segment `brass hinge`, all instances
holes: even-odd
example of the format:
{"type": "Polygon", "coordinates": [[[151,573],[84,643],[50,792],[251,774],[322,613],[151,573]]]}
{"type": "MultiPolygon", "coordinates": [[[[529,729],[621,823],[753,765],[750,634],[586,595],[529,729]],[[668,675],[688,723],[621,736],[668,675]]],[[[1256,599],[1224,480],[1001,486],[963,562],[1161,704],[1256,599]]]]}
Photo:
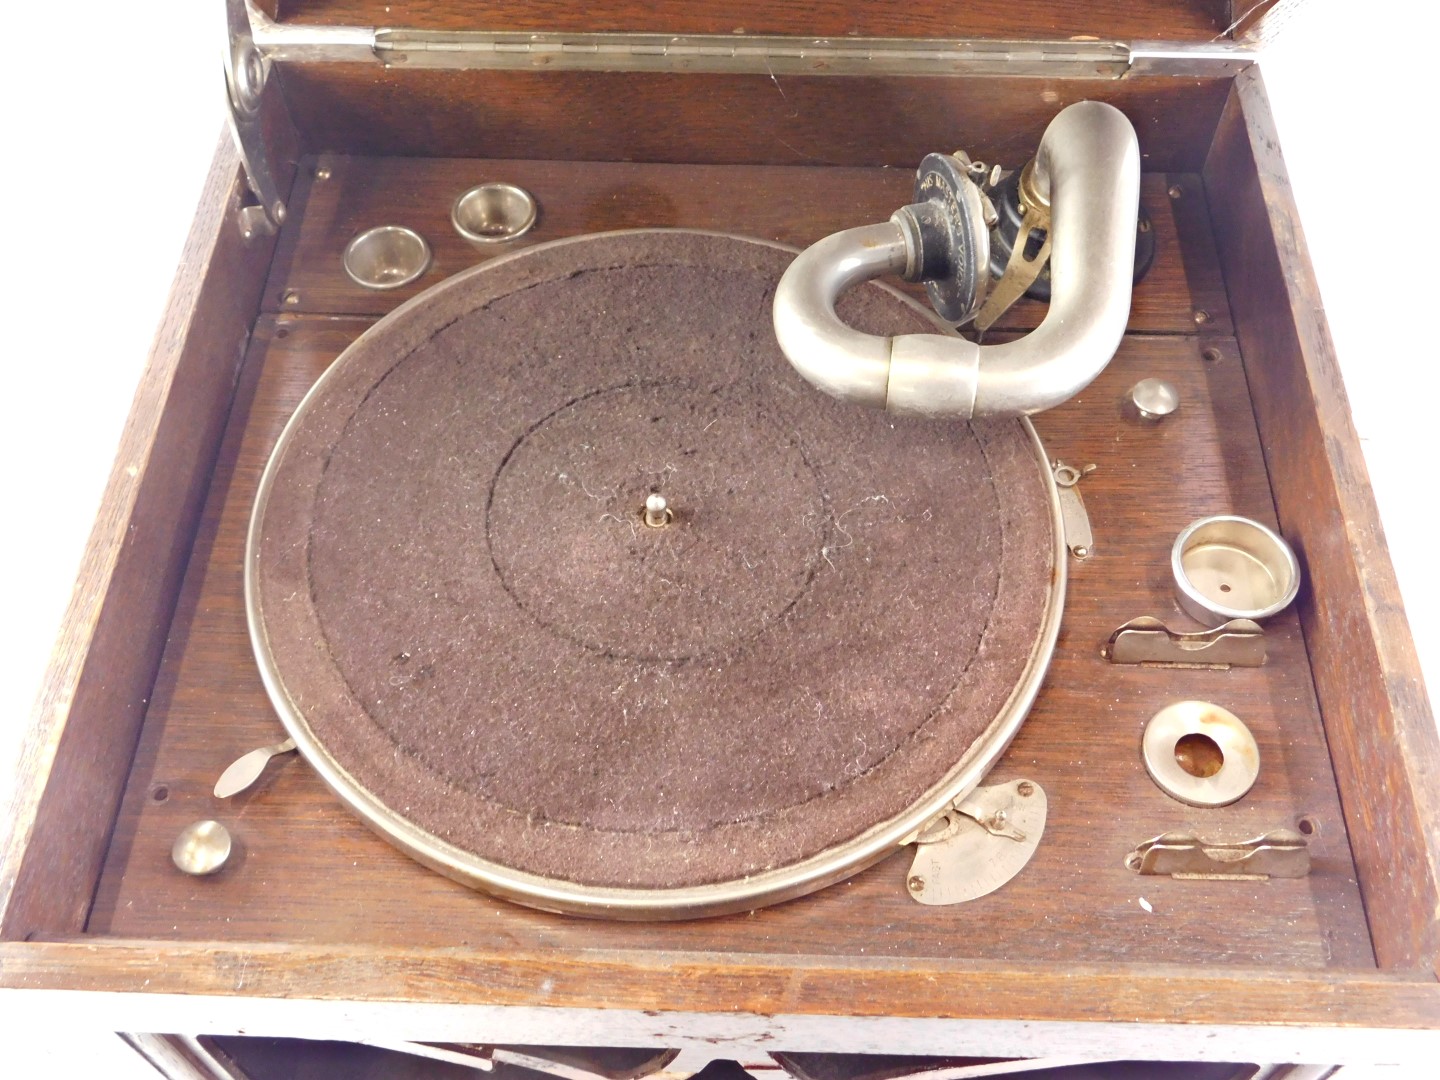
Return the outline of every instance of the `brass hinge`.
{"type": "Polygon", "coordinates": [[[249,0],[226,0],[227,41],[224,59],[229,125],[243,164],[253,203],[240,208],[238,226],[247,241],[275,233],[287,217],[281,180],[293,158],[287,145],[293,140],[284,137],[289,117],[280,118],[276,90],[266,94],[273,63],[254,37],[252,28],[258,13],[249,0]]]}

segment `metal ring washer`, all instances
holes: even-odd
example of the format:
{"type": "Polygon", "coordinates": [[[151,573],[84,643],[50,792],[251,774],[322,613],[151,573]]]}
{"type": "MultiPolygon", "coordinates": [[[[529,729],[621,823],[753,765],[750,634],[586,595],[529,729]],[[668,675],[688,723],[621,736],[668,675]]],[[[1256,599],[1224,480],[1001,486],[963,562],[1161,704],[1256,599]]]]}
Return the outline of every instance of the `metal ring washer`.
{"type": "Polygon", "coordinates": [[[1187,700],[1171,704],[1154,715],[1146,726],[1142,741],[1142,754],[1147,771],[1156,784],[1171,797],[1189,805],[1201,807],[1219,807],[1238,801],[1250,790],[1258,776],[1260,760],[1259,748],[1252,734],[1242,721],[1227,710],[1210,702],[1187,700]],[[1197,776],[1186,770],[1176,756],[1178,743],[1187,735],[1198,735],[1214,743],[1223,758],[1220,768],[1210,776],[1197,776]]]}
{"type": "Polygon", "coordinates": [[[1079,481],[1083,475],[1081,471],[1073,466],[1062,464],[1056,464],[1054,471],[1054,477],[1057,484],[1062,487],[1074,487],[1079,481]]]}

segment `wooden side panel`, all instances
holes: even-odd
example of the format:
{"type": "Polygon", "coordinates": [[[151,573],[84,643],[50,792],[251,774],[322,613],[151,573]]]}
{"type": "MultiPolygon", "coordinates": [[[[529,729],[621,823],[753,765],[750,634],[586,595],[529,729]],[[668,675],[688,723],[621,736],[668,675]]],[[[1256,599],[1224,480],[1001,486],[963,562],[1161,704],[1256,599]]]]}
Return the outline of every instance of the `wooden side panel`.
{"type": "Polygon", "coordinates": [[[908,0],[728,0],[700,4],[689,0],[605,0],[581,5],[562,0],[502,0],[477,6],[446,0],[414,0],[405,4],[380,0],[270,0],[264,5],[289,23],[355,25],[435,29],[508,30],[578,32],[648,31],[681,34],[767,34],[825,37],[853,36],[1060,39],[1083,36],[1118,39],[1208,40],[1224,31],[1230,6],[1223,0],[1095,0],[1074,4],[1057,4],[1050,0],[970,0],[963,4],[918,5],[908,0]]]}
{"type": "Polygon", "coordinates": [[[374,64],[287,65],[282,72],[287,99],[307,149],[352,154],[684,163],[885,166],[913,169],[926,153],[962,147],[978,159],[1015,165],[1028,160],[1051,118],[1067,104],[1089,98],[1107,101],[1124,111],[1137,129],[1146,171],[1197,172],[1229,89],[1227,79],[1089,79],[788,76],[550,71],[457,71],[387,68],[374,64]]]}
{"type": "MultiPolygon", "coordinates": [[[[83,996],[108,993],[131,1000],[111,1003],[133,1014],[138,1001],[160,999],[156,1008],[201,1015],[213,1034],[243,1027],[252,1033],[305,1034],[297,1013],[331,1037],[364,1032],[431,1040],[546,1039],[565,1031],[579,1042],[665,1045],[702,1038],[724,1047],[757,1043],[779,1049],[851,1049],[877,1027],[913,1036],[904,1046],[909,1053],[958,1052],[980,1045],[954,1037],[967,1020],[1014,1025],[1008,1035],[1051,1041],[1031,1024],[1068,1023],[1072,1052],[1097,1051],[1083,1029],[1095,1023],[1126,1029],[1130,1048],[1147,1047],[1155,1057],[1236,1054],[1240,1039],[1217,1041],[1210,1024],[1268,1034],[1298,1058],[1317,1051],[1317,1033],[1299,1028],[1348,1029],[1352,1040],[1392,1039],[1386,1046],[1363,1045],[1355,1055],[1363,1060],[1412,1061],[1417,1048],[1440,1046],[1440,984],[1374,972],[1283,972],[1047,961],[1040,964],[895,961],[859,956],[823,963],[777,963],[777,956],[734,957],[698,952],[647,952],[598,949],[576,954],[547,949],[398,948],[380,955],[364,946],[90,940],[75,942],[0,943],[0,987],[80,992],[67,996],[88,1019],[103,1018],[103,1003],[83,996]],[[510,1007],[507,1033],[499,1039],[492,1007],[510,1007]],[[826,1018],[825,1042],[816,1041],[817,1027],[795,1023],[803,1017],[826,1018]]],[[[1111,1051],[1123,1044],[1112,1029],[1111,1051]]]]}
{"type": "Polygon", "coordinates": [[[1440,954],[1440,785],[1440,746],[1341,379],[1258,70],[1238,76],[1203,174],[1282,529],[1300,553],[1306,579],[1299,607],[1379,960],[1383,968],[1434,967],[1440,954]]]}
{"type": "Polygon", "coordinates": [[[215,158],[152,352],[132,408],[102,504],[24,748],[0,886],[4,938],[80,929],[88,912],[198,520],[274,240],[244,243],[234,220],[244,180],[227,134],[215,158]]]}

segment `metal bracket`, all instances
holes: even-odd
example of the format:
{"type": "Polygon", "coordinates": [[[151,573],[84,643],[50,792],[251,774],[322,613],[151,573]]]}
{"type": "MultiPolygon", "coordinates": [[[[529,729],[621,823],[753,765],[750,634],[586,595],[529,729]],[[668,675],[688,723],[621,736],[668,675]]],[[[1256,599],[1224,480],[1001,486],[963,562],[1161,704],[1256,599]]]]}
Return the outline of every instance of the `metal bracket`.
{"type": "Polygon", "coordinates": [[[1126,867],[1139,874],[1206,879],[1238,879],[1298,878],[1309,875],[1311,864],[1307,843],[1302,835],[1289,829],[1277,829],[1256,838],[1238,843],[1208,842],[1190,834],[1174,832],[1164,834],[1142,844],[1126,857],[1126,867]]]}
{"type": "Polygon", "coordinates": [[[1034,185],[1034,159],[1023,167],[1018,188],[1022,219],[1003,274],[992,288],[984,306],[975,318],[975,327],[982,332],[988,329],[1016,302],[1021,298],[1035,281],[1048,262],[1051,246],[1049,202],[1038,194],[1034,185]],[[1029,254],[1032,236],[1040,233],[1040,242],[1033,255],[1029,254]]]}
{"type": "Polygon", "coordinates": [[[263,116],[264,95],[271,65],[256,45],[251,31],[251,8],[248,0],[226,0],[227,38],[225,69],[230,126],[257,206],[241,208],[239,226],[246,240],[274,233],[285,220],[286,211],[275,169],[277,155],[268,141],[263,116]]]}
{"type": "Polygon", "coordinates": [[[1256,667],[1263,665],[1267,654],[1262,628],[1252,620],[1240,619],[1232,620],[1214,629],[1196,632],[1179,632],[1171,630],[1156,617],[1142,616],[1128,622],[1115,630],[1101,650],[1101,655],[1112,663],[1156,666],[1205,668],[1256,667]]]}
{"type": "Polygon", "coordinates": [[[1045,793],[1036,782],[1021,779],[1000,785],[978,788],[952,802],[951,807],[907,839],[918,847],[907,878],[907,890],[915,901],[930,906],[957,904],[984,896],[1006,884],[1024,868],[1038,846],[1044,828],[1048,805],[1045,793]]]}
{"type": "Polygon", "coordinates": [[[1083,477],[1096,469],[1097,465],[1091,464],[1078,469],[1057,459],[1053,463],[1053,475],[1057,485],[1065,542],[1071,554],[1078,560],[1086,560],[1093,552],[1094,540],[1089,517],[1077,485],[1083,477]]]}

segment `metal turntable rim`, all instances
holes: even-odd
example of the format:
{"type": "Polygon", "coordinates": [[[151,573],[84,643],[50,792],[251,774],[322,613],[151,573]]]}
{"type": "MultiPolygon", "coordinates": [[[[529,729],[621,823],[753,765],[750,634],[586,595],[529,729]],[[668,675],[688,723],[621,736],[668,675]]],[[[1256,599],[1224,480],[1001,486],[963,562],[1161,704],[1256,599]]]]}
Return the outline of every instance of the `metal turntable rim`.
{"type": "MultiPolygon", "coordinates": [[[[877,823],[848,840],[797,861],[730,881],[670,888],[632,888],[583,884],[523,871],[483,857],[440,838],[392,809],[345,769],[318,737],[284,684],[266,633],[258,577],[261,530],[278,468],[311,403],[319,398],[342,365],[337,362],[317,379],[285,426],[263,472],[247,535],[244,581],[247,621],[262,680],[281,721],[303,755],[330,789],[368,826],[421,863],[461,883],[525,905],[554,912],[625,919],[678,919],[742,911],[796,897],[843,879],[895,851],[917,829],[979,783],[1015,737],[1043,681],[1059,631],[1065,590],[1066,562],[1058,496],[1043,448],[1028,418],[1020,421],[1033,448],[1036,465],[1043,477],[1051,527],[1053,571],[1039,630],[1022,673],[1001,710],[955,765],[902,813],[877,823]]],[[[627,230],[562,239],[509,254],[458,274],[407,302],[362,334],[356,344],[383,332],[387,325],[442,290],[532,253],[607,237],[679,233],[739,240],[794,254],[793,247],[730,234],[695,230],[627,230]]],[[[933,320],[919,304],[888,286],[870,285],[933,320]]]]}

